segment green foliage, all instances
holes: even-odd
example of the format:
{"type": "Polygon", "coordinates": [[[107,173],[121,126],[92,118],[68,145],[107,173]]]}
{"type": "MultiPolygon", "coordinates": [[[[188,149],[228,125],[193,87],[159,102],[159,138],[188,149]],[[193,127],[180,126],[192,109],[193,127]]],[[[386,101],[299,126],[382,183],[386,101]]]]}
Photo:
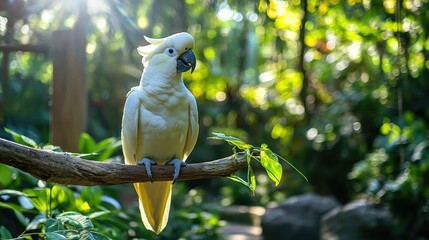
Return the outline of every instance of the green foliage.
{"type": "MultiPolygon", "coordinates": [[[[121,142],[115,138],[111,137],[103,140],[97,143],[90,135],[86,133],[82,133],[79,140],[79,153],[74,153],[67,152],[65,153],[78,157],[90,160],[105,161],[115,153],[121,146],[121,142]]],[[[57,146],[49,145],[51,144],[43,145],[37,144],[35,140],[24,135],[18,133],[5,127],[5,131],[10,134],[11,134],[15,142],[33,148],[46,150],[58,152],[63,152],[61,148],[57,146]]]]}
{"type": "Polygon", "coordinates": [[[12,239],[12,235],[11,235],[10,231],[3,226],[1,226],[0,229],[0,239],[12,239]]]}
{"type": "MultiPolygon", "coordinates": [[[[24,238],[35,235],[49,239],[126,239],[134,236],[143,237],[147,239],[159,239],[157,235],[145,229],[140,221],[140,213],[138,209],[122,208],[116,209],[103,198],[109,197],[98,187],[85,187],[74,190],[54,184],[52,188],[27,188],[22,192],[15,190],[3,190],[0,195],[8,198],[7,202],[0,202],[0,208],[12,209],[17,213],[21,214],[23,219],[28,219],[21,213],[29,214],[34,217],[21,223],[26,230],[18,236],[24,238]],[[22,197],[31,201],[31,209],[24,208],[15,202],[16,197],[22,197]]],[[[217,229],[223,225],[215,209],[208,208],[203,201],[204,194],[203,190],[192,190],[188,192],[183,184],[176,184],[173,200],[169,226],[160,236],[164,239],[178,239],[176,237],[208,239],[221,239],[217,229]]],[[[3,226],[4,230],[0,230],[1,236],[7,236],[8,230],[3,226]]]]}
{"type": "Polygon", "coordinates": [[[372,152],[367,154],[365,159],[355,164],[354,168],[349,175],[350,179],[354,180],[355,186],[358,192],[362,192],[363,196],[381,204],[387,205],[397,219],[397,228],[395,228],[396,235],[406,238],[410,236],[417,236],[425,232],[424,228],[429,224],[428,210],[429,206],[429,157],[428,142],[426,134],[428,130],[422,120],[408,112],[405,115],[405,126],[402,128],[386,119],[384,124],[380,127],[380,134],[376,142],[377,148],[372,152]],[[403,159],[398,158],[398,154],[403,154],[403,159]],[[409,230],[412,225],[413,231],[409,230]]]}
{"type": "Polygon", "coordinates": [[[59,240],[65,239],[82,240],[105,240],[112,239],[102,234],[94,231],[94,226],[89,218],[79,213],[75,212],[65,212],[58,215],[54,218],[56,219],[51,218],[47,219],[45,226],[45,235],[46,239],[59,240]]]}
{"type": "Polygon", "coordinates": [[[20,144],[34,148],[39,148],[38,144],[32,139],[28,137],[13,131],[7,128],[5,128],[5,130],[6,132],[11,134],[15,142],[19,143],[20,144]]]}
{"type": "Polygon", "coordinates": [[[103,161],[107,160],[111,156],[121,147],[121,141],[117,139],[112,137],[104,139],[97,143],[88,133],[82,133],[80,137],[79,144],[79,150],[80,154],[85,154],[83,153],[89,154],[84,159],[103,161]]]}
{"type": "MultiPolygon", "coordinates": [[[[16,220],[25,230],[15,239],[30,239],[33,235],[45,239],[59,240],[64,239],[87,240],[127,239],[138,236],[147,239],[177,239],[178,237],[200,239],[221,239],[218,230],[223,224],[219,219],[216,209],[207,206],[203,199],[205,193],[201,190],[195,190],[187,191],[183,184],[176,183],[173,199],[169,227],[158,236],[144,228],[140,220],[140,212],[136,206],[124,208],[116,199],[117,192],[112,192],[105,188],[97,186],[88,187],[56,185],[40,181],[28,176],[29,181],[24,186],[16,185],[16,181],[0,181],[0,209],[7,209],[13,212],[16,220]]],[[[89,153],[73,155],[80,156],[90,156],[97,160],[104,160],[114,154],[119,145],[115,138],[108,138],[97,143],[88,134],[82,134],[80,146],[89,153]],[[90,153],[91,150],[97,151],[98,154],[90,153]]],[[[38,144],[32,139],[8,129],[6,131],[11,134],[19,143],[46,150],[54,147],[48,145],[38,144]]],[[[10,166],[0,165],[0,170],[3,174],[1,179],[14,179],[26,180],[23,176],[28,174],[13,170],[10,166]]],[[[12,239],[12,233],[4,226],[0,226],[0,238],[12,239]]],[[[135,195],[130,187],[130,194],[135,195]]],[[[62,151],[56,147],[55,151],[62,151]]],[[[15,220],[8,219],[9,223],[15,220]]]]}
{"type": "Polygon", "coordinates": [[[255,147],[249,144],[238,138],[230,136],[220,133],[213,132],[214,137],[210,137],[210,139],[222,140],[227,142],[233,146],[233,151],[236,156],[237,154],[236,147],[240,150],[244,151],[248,166],[247,169],[247,181],[242,179],[238,175],[234,175],[227,178],[240,183],[246,186],[254,193],[256,188],[256,178],[253,170],[251,164],[251,160],[254,160],[260,163],[263,168],[264,168],[270,179],[274,182],[276,186],[280,183],[282,177],[283,171],[282,166],[278,160],[279,158],[291,166],[295,170],[307,181],[309,180],[296,168],[289,162],[285,159],[273,152],[269,149],[267,144],[262,144],[261,147],[255,147]]]}
{"type": "Polygon", "coordinates": [[[89,190],[92,198],[101,198],[102,191],[93,191],[92,188],[86,187],[80,192],[74,192],[70,189],[59,185],[55,185],[51,188],[43,187],[26,188],[22,191],[6,189],[1,190],[0,195],[9,201],[1,202],[0,207],[10,209],[14,211],[19,221],[26,227],[24,232],[19,236],[23,238],[33,235],[35,233],[25,233],[28,232],[40,231],[37,235],[43,236],[47,239],[110,239],[102,234],[100,229],[95,228],[90,219],[108,213],[113,213],[105,207],[109,206],[100,201],[96,203],[85,200],[89,190]],[[28,218],[24,217],[23,213],[30,214],[35,214],[33,219],[29,221],[28,218]],[[88,217],[74,210],[86,213],[92,213],[88,217]],[[22,206],[16,204],[13,198],[17,198],[22,206]],[[59,213],[58,211],[69,209],[72,210],[59,213]],[[78,197],[74,196],[79,193],[78,197]],[[107,209],[100,211],[99,209],[107,209]]]}

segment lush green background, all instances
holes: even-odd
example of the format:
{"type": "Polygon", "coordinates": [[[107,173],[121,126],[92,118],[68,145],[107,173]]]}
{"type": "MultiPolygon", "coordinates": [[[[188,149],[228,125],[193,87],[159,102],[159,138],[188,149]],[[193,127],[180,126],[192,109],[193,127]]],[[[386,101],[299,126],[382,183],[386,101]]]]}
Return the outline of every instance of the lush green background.
{"type": "MultiPolygon", "coordinates": [[[[120,135],[120,121],[126,92],[138,83],[142,68],[141,60],[134,48],[145,43],[142,36],[163,37],[179,31],[189,31],[196,39],[197,68],[193,74],[184,74],[185,82],[198,101],[201,132],[196,147],[188,162],[206,161],[232,154],[230,145],[207,139],[215,131],[239,137],[256,146],[265,143],[300,169],[309,179],[308,183],[296,172],[285,164],[282,182],[275,188],[260,168],[255,167],[258,183],[255,196],[246,188],[234,182],[218,179],[180,183],[176,188],[171,219],[182,219],[181,226],[171,221],[164,237],[171,237],[173,232],[184,237],[205,233],[215,238],[219,223],[217,213],[219,206],[237,204],[266,206],[269,202],[277,202],[289,196],[310,191],[325,195],[334,195],[342,204],[357,198],[369,199],[389,209],[395,220],[395,234],[401,239],[429,238],[429,199],[429,157],[428,153],[429,99],[429,5],[427,0],[400,0],[400,11],[396,12],[396,0],[384,0],[199,1],[191,0],[168,1],[116,1],[90,0],[88,4],[88,36],[87,40],[89,112],[88,133],[81,140],[81,152],[103,151],[117,144],[113,138],[105,147],[97,148],[95,142],[120,135]],[[210,227],[214,232],[203,232],[210,227]],[[399,12],[400,20],[394,18],[399,12]]],[[[41,196],[51,187],[13,169],[0,165],[0,189],[15,189],[22,192],[17,196],[7,192],[0,199],[0,224],[9,229],[14,237],[23,232],[36,232],[44,226],[57,226],[47,218],[65,211],[77,211],[92,218],[95,230],[116,239],[145,234],[135,210],[135,197],[130,186],[84,188],[55,186],[51,191],[55,204],[51,210],[45,209],[47,200],[41,196]],[[31,199],[35,208],[26,209],[22,198],[31,199]],[[39,216],[41,226],[28,227],[39,216]],[[34,203],[38,199],[43,199],[45,205],[34,203]],[[78,196],[74,201],[68,195],[78,196]],[[13,218],[17,221],[4,221],[13,218]]],[[[14,52],[8,55],[9,83],[0,87],[0,125],[35,139],[38,144],[49,142],[49,106],[52,75],[52,63],[49,54],[14,52]]],[[[27,10],[7,16],[5,10],[0,13],[0,43],[43,44],[49,47],[52,31],[73,27],[77,14],[77,1],[34,0],[17,8],[27,10]]],[[[121,151],[109,149],[110,160],[121,161],[121,151]]],[[[11,135],[1,131],[0,136],[11,139],[11,135]]]]}

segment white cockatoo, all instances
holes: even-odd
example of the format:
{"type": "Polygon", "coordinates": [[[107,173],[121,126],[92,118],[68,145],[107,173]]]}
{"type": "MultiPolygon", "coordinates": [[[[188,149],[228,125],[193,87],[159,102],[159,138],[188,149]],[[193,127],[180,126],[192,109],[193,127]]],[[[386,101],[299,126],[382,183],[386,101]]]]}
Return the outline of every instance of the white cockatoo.
{"type": "Polygon", "coordinates": [[[194,40],[190,34],[183,32],[161,39],[144,38],[151,44],[137,48],[139,54],[143,56],[144,69],[139,86],[133,87],[127,96],[124,109],[121,134],[123,150],[126,164],[135,165],[145,165],[148,176],[152,181],[151,164],[168,164],[174,166],[174,175],[172,181],[167,181],[140,183],[135,183],[134,186],[139,198],[139,206],[143,223],[146,228],[158,234],[164,229],[167,223],[169,214],[172,190],[172,185],[179,175],[180,168],[185,165],[185,161],[195,146],[199,130],[197,106],[195,98],[183,83],[182,73],[191,69],[191,74],[195,68],[196,62],[193,50],[194,40]]]}

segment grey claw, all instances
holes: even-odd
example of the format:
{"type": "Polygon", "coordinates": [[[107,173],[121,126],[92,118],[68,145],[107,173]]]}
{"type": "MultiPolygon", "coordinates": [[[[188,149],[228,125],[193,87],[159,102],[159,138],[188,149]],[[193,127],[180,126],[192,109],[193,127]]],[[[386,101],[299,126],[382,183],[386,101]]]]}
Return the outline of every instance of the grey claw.
{"type": "Polygon", "coordinates": [[[155,165],[157,164],[156,161],[152,160],[148,158],[144,158],[136,164],[140,165],[144,165],[145,166],[147,175],[151,182],[153,182],[153,179],[151,169],[151,165],[155,165]]]}
{"type": "Polygon", "coordinates": [[[173,184],[175,183],[179,176],[181,167],[187,166],[185,165],[187,164],[183,161],[178,159],[173,159],[166,163],[166,165],[172,165],[174,167],[173,178],[173,184]]]}

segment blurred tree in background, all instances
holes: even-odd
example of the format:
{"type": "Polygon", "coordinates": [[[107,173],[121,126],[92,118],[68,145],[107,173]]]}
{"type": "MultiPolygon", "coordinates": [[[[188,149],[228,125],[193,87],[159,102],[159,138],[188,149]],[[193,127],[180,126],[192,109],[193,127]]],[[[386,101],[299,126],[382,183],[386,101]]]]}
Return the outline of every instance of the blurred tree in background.
{"type": "MultiPolygon", "coordinates": [[[[122,110],[127,90],[138,84],[142,69],[141,60],[135,49],[139,45],[145,45],[143,36],[162,37],[181,31],[187,31],[195,37],[198,63],[194,74],[184,74],[185,83],[197,99],[200,118],[200,137],[188,162],[206,161],[231,154],[230,147],[207,139],[213,131],[239,137],[257,146],[263,142],[295,164],[310,180],[306,184],[297,173],[286,166],[282,183],[275,189],[265,175],[258,176],[259,186],[254,197],[250,197],[247,188],[220,180],[191,181],[181,191],[204,191],[204,202],[215,199],[223,205],[237,204],[262,205],[308,191],[334,196],[343,204],[355,198],[367,198],[389,207],[398,224],[397,235],[403,239],[424,236],[428,238],[429,212],[429,157],[428,153],[429,97],[429,5],[427,0],[368,0],[212,1],[178,0],[141,1],[89,0],[87,4],[89,17],[86,52],[87,56],[89,110],[87,133],[97,141],[119,135],[122,110]]],[[[49,112],[52,77],[52,64],[49,51],[52,31],[75,26],[78,8],[73,0],[0,1],[0,44],[29,44],[45,46],[48,50],[43,53],[17,52],[0,52],[2,68],[0,95],[0,121],[1,125],[32,137],[38,142],[49,142],[49,112]]],[[[0,188],[17,188],[20,186],[2,181],[0,188]]],[[[2,132],[1,137],[10,138],[6,133],[2,132]]],[[[112,156],[120,156],[120,150],[112,156]]],[[[13,174],[11,169],[3,171],[13,174]]]]}

